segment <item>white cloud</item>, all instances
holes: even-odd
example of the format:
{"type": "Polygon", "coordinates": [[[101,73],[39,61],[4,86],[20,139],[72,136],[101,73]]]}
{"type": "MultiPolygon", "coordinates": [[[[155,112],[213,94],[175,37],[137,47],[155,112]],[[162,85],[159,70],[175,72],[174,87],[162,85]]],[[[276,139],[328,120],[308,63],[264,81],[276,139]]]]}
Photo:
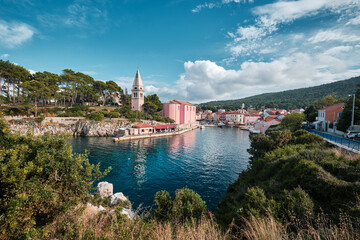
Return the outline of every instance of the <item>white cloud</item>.
{"type": "Polygon", "coordinates": [[[24,43],[32,38],[35,33],[35,32],[34,28],[24,23],[18,22],[8,22],[0,20],[0,43],[6,47],[9,48],[13,48],[18,46],[24,43]]]}
{"type": "Polygon", "coordinates": [[[351,34],[347,34],[343,32],[340,30],[326,30],[324,31],[320,31],[314,36],[310,38],[309,39],[310,42],[315,43],[330,41],[350,42],[355,42],[360,40],[360,36],[355,35],[351,34]]]}
{"type": "Polygon", "coordinates": [[[7,54],[2,54],[0,57],[1,59],[5,59],[9,57],[11,55],[7,54]]]}
{"type": "Polygon", "coordinates": [[[194,9],[190,10],[194,13],[197,13],[201,11],[203,8],[207,8],[211,9],[215,7],[218,7],[218,5],[213,3],[209,3],[205,2],[204,4],[197,5],[194,9]]]}
{"type": "Polygon", "coordinates": [[[241,37],[235,40],[241,40],[247,39],[250,40],[255,40],[266,35],[266,34],[262,28],[260,28],[253,26],[249,26],[251,27],[239,27],[237,30],[237,34],[241,37]]]}
{"type": "Polygon", "coordinates": [[[61,15],[58,10],[56,13],[49,12],[44,14],[37,15],[37,20],[44,26],[55,28],[62,26],[74,28],[86,29],[88,31],[85,33],[79,33],[78,36],[82,38],[86,38],[88,32],[93,33],[100,33],[104,32],[107,28],[109,20],[106,8],[107,1],[95,1],[79,0],[75,0],[64,9],[61,9],[61,15]]]}
{"type": "MultiPolygon", "coordinates": [[[[272,92],[318,85],[348,78],[360,75],[360,69],[354,69],[352,65],[347,61],[337,57],[329,55],[329,53],[335,53],[349,50],[346,46],[327,52],[323,52],[313,55],[306,53],[301,53],[297,52],[286,57],[280,57],[271,61],[266,62],[262,61],[256,62],[246,61],[241,64],[239,69],[227,69],[209,60],[189,61],[184,63],[184,67],[185,73],[181,75],[174,88],[166,88],[150,86],[149,89],[152,93],[157,93],[161,98],[166,100],[178,98],[198,103],[210,100],[229,99],[239,98],[267,92],[272,92]]],[[[353,54],[360,53],[359,50],[353,54]]]]}
{"type": "Polygon", "coordinates": [[[28,72],[32,75],[34,75],[37,71],[30,69],[28,69],[28,72]]]}
{"type": "Polygon", "coordinates": [[[226,3],[225,4],[233,2],[236,3],[246,3],[247,2],[252,3],[255,1],[253,0],[222,0],[222,3],[226,3]]]}
{"type": "Polygon", "coordinates": [[[88,75],[97,75],[98,73],[94,71],[79,71],[81,72],[88,75]]]}
{"type": "Polygon", "coordinates": [[[254,8],[253,13],[261,17],[259,23],[259,24],[267,27],[275,25],[282,23],[288,23],[300,18],[317,14],[322,10],[326,10],[331,11],[338,12],[344,9],[350,8],[356,6],[354,5],[360,6],[360,2],[352,0],[300,0],[296,1],[279,1],[274,3],[268,4],[254,8]]]}
{"type": "Polygon", "coordinates": [[[253,0],[223,0],[220,2],[215,3],[213,2],[206,2],[203,4],[197,5],[194,9],[190,10],[194,13],[197,13],[201,11],[202,9],[207,8],[211,9],[214,8],[218,8],[222,6],[224,4],[228,4],[233,2],[234,3],[252,3],[255,1],[253,0]]]}
{"type": "Polygon", "coordinates": [[[356,17],[349,20],[346,24],[347,25],[360,25],[360,15],[356,17]]]}
{"type": "Polygon", "coordinates": [[[333,47],[325,51],[324,54],[329,55],[337,55],[341,53],[350,51],[353,47],[351,46],[335,46],[337,47],[333,47]]]}

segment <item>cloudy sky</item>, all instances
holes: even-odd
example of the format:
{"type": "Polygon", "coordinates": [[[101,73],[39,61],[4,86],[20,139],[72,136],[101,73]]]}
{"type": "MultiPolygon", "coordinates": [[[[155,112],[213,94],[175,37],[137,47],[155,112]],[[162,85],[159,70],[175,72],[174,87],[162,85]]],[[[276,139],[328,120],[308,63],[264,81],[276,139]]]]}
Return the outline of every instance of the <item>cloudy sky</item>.
{"type": "Polygon", "coordinates": [[[68,68],[86,73],[98,80],[115,80],[124,88],[130,88],[136,69],[140,69],[147,94],[157,93],[163,101],[176,98],[196,103],[212,100],[239,98],[261,93],[319,85],[360,75],[360,0],[178,0],[64,0],[60,1],[46,0],[0,0],[0,58],[19,64],[33,71],[48,71],[60,74],[63,69],[68,68]]]}

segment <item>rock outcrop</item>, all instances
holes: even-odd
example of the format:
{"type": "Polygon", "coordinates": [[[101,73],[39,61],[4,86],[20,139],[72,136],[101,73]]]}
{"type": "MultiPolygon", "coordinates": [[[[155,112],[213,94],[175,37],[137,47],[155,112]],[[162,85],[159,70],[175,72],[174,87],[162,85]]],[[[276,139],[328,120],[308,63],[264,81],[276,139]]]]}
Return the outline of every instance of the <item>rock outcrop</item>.
{"type": "Polygon", "coordinates": [[[61,121],[55,122],[51,121],[54,119],[53,117],[50,122],[45,120],[40,124],[35,122],[31,120],[26,120],[20,119],[9,121],[8,122],[10,128],[13,133],[18,132],[22,135],[25,135],[30,132],[34,134],[35,136],[42,135],[46,133],[54,134],[64,133],[69,134],[74,136],[97,137],[120,137],[123,133],[122,128],[131,126],[129,122],[122,120],[107,120],[100,122],[92,121],[88,120],[72,121],[72,118],[66,119],[62,119],[61,121]]]}
{"type": "Polygon", "coordinates": [[[109,197],[113,195],[113,184],[106,182],[99,182],[97,186],[97,192],[102,198],[107,197],[109,197]]]}
{"type": "Polygon", "coordinates": [[[110,205],[112,206],[118,204],[120,201],[125,202],[129,200],[124,196],[125,195],[121,192],[117,193],[113,194],[115,195],[110,196],[110,205]]]}
{"type": "Polygon", "coordinates": [[[115,212],[113,207],[117,205],[122,207],[121,212],[121,214],[123,214],[130,219],[135,219],[136,215],[134,211],[132,211],[131,206],[131,204],[127,197],[126,198],[122,192],[120,192],[113,194],[113,184],[103,181],[105,182],[99,182],[97,186],[97,192],[103,199],[108,198],[109,198],[110,202],[110,208],[108,209],[105,208],[101,206],[101,205],[97,207],[88,202],[86,210],[86,213],[92,217],[96,215],[98,213],[102,211],[106,211],[113,214],[115,212]]]}

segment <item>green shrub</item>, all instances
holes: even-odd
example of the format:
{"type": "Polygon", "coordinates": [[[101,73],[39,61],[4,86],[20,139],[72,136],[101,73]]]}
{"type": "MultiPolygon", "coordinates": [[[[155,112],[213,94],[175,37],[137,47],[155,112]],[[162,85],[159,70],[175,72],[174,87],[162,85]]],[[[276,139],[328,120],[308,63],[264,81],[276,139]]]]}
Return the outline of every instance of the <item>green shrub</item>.
{"type": "Polygon", "coordinates": [[[36,118],[34,118],[35,122],[38,123],[40,123],[46,118],[42,115],[36,118]]]}
{"type": "Polygon", "coordinates": [[[176,191],[175,197],[173,203],[173,215],[175,219],[182,221],[188,220],[192,218],[199,219],[200,219],[201,215],[206,211],[206,203],[201,199],[200,195],[195,192],[192,190],[187,188],[183,188],[176,191]]]}
{"type": "Polygon", "coordinates": [[[105,118],[103,113],[101,112],[96,112],[86,115],[86,118],[90,120],[98,121],[102,121],[105,118]]]}
{"type": "Polygon", "coordinates": [[[157,219],[161,221],[167,220],[171,220],[172,216],[173,199],[171,197],[169,193],[169,192],[163,190],[156,193],[155,196],[154,200],[156,209],[155,208],[154,215],[156,218],[157,219]]]}
{"type": "Polygon", "coordinates": [[[111,111],[113,112],[109,112],[107,116],[107,117],[112,118],[119,118],[120,117],[120,113],[119,112],[111,111]]]}
{"type": "Polygon", "coordinates": [[[184,222],[189,221],[192,219],[199,220],[206,210],[206,204],[201,198],[199,194],[190,189],[186,188],[176,190],[175,197],[171,198],[169,193],[166,191],[161,191],[156,193],[154,201],[156,207],[155,212],[155,216],[160,220],[171,220],[175,222],[184,222]]]}
{"type": "Polygon", "coordinates": [[[99,165],[95,166],[90,164],[87,155],[73,155],[68,139],[65,135],[56,136],[47,134],[40,137],[14,135],[10,134],[5,123],[0,120],[0,224],[1,228],[0,235],[0,239],[22,239],[41,238],[40,234],[44,226],[49,223],[60,214],[65,212],[70,208],[81,202],[83,203],[88,195],[92,184],[103,175],[99,169],[99,165]]]}
{"type": "Polygon", "coordinates": [[[282,201],[282,205],[284,213],[283,214],[290,220],[295,217],[297,220],[301,220],[305,221],[309,219],[313,214],[314,206],[314,204],[311,198],[301,187],[298,187],[290,191],[286,190],[284,190],[285,197],[284,195],[284,200],[282,201]]]}
{"type": "Polygon", "coordinates": [[[265,216],[268,212],[268,201],[265,195],[265,192],[259,187],[251,187],[249,188],[248,188],[245,194],[243,205],[243,209],[242,210],[245,215],[251,214],[256,217],[265,216]]]}

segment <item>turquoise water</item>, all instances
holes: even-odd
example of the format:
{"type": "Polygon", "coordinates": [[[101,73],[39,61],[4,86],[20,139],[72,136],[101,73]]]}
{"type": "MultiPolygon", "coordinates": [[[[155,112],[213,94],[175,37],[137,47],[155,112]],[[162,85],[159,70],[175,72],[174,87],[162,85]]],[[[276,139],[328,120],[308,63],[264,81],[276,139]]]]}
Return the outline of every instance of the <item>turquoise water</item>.
{"type": "Polygon", "coordinates": [[[81,153],[87,149],[90,153],[89,158],[92,163],[100,163],[103,170],[111,165],[112,171],[101,181],[107,181],[114,184],[114,192],[123,192],[130,200],[136,209],[141,203],[144,208],[152,206],[155,193],[160,190],[168,190],[172,196],[176,189],[187,187],[197,191],[206,202],[209,210],[214,211],[219,201],[225,193],[228,185],[236,180],[240,172],[247,168],[249,155],[246,150],[250,146],[248,132],[235,128],[219,128],[209,127],[203,130],[198,129],[178,136],[138,140],[114,143],[111,138],[91,138],[79,137],[70,139],[74,152],[81,153]]]}

